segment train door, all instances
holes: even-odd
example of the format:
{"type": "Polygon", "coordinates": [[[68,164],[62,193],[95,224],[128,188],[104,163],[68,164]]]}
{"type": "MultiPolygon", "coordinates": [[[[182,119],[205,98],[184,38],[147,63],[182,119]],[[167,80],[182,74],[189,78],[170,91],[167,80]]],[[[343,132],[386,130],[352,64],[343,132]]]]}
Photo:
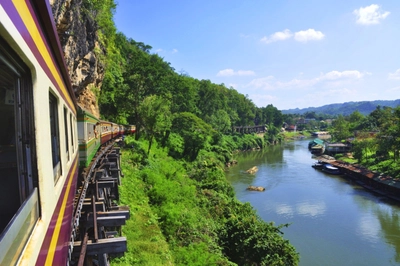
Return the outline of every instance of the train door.
{"type": "MultiPolygon", "coordinates": [[[[35,202],[37,202],[37,193],[35,187],[37,187],[37,176],[32,169],[36,169],[33,162],[35,161],[34,146],[34,135],[32,93],[32,88],[31,75],[28,69],[6,44],[4,40],[0,38],[0,129],[0,180],[1,184],[0,189],[0,235],[12,219],[16,219],[26,201],[35,195],[35,202]]],[[[31,204],[36,211],[30,211],[28,215],[38,217],[38,208],[36,203],[31,204]]]]}

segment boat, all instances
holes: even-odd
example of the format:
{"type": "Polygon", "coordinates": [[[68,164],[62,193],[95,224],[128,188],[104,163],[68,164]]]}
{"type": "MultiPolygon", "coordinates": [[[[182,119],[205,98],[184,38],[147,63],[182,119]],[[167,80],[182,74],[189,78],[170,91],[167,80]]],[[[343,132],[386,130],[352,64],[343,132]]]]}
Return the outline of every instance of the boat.
{"type": "Polygon", "coordinates": [[[320,161],[317,162],[312,165],[313,168],[321,170],[325,164],[324,162],[320,161]]]}
{"type": "Polygon", "coordinates": [[[337,175],[341,174],[341,173],[340,169],[336,167],[331,165],[332,164],[324,164],[322,168],[322,172],[323,171],[329,174],[337,175]]]}

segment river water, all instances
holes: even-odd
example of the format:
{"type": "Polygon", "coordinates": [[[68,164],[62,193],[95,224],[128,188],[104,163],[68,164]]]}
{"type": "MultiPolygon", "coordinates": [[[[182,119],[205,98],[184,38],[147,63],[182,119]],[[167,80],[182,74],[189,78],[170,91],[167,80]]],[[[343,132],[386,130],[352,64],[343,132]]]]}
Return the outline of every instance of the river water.
{"type": "Polygon", "coordinates": [[[308,266],[337,265],[343,266],[370,265],[400,265],[400,204],[380,195],[368,191],[341,176],[328,175],[310,166],[315,162],[307,148],[309,140],[300,140],[277,146],[268,147],[263,151],[245,152],[237,155],[238,165],[230,168],[226,175],[229,182],[233,185],[238,199],[243,202],[249,202],[257,211],[260,217],[266,221],[273,221],[276,225],[283,224],[291,224],[286,228],[282,228],[284,238],[288,239],[300,254],[300,265],[308,266]],[[245,189],[250,185],[266,187],[264,192],[249,191],[245,189]],[[257,165],[259,170],[255,175],[245,174],[245,170],[257,165]]]}

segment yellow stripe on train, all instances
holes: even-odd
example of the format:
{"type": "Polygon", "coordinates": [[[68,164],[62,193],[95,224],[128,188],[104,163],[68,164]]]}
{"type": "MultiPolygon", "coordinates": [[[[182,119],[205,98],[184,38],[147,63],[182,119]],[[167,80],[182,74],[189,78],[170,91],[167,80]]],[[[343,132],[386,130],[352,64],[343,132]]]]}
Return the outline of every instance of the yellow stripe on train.
{"type": "Polygon", "coordinates": [[[30,34],[38,49],[50,70],[63,94],[66,98],[68,102],[72,109],[76,112],[75,105],[74,105],[70,96],[56,68],[48,50],[46,45],[43,40],[38,30],[31,14],[25,2],[20,0],[13,0],[13,3],[30,34]]]}

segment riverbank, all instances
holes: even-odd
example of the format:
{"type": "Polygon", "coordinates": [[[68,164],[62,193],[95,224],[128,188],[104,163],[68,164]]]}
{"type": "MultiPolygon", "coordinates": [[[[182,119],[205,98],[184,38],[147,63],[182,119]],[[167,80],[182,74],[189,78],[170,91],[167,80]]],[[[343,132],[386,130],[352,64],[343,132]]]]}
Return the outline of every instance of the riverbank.
{"type": "Polygon", "coordinates": [[[340,169],[342,174],[347,177],[353,180],[360,185],[367,189],[379,194],[383,195],[400,202],[400,180],[394,178],[388,175],[374,171],[372,171],[360,165],[347,163],[347,162],[337,160],[321,156],[316,158],[318,160],[323,162],[328,163],[340,169]]]}

